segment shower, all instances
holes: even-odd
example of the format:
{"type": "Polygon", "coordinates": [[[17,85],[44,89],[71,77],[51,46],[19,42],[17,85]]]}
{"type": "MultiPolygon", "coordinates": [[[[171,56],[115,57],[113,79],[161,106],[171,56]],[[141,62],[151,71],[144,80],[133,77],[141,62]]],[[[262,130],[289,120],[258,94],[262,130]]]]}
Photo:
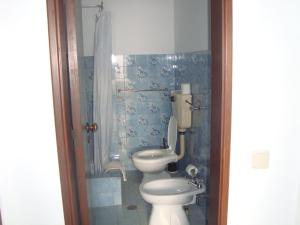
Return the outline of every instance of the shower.
{"type": "MultiPolygon", "coordinates": [[[[113,97],[112,80],[112,68],[111,64],[112,50],[112,36],[111,13],[104,10],[103,0],[100,5],[96,5],[99,9],[95,17],[94,45],[93,90],[93,122],[97,125],[97,129],[93,134],[93,139],[92,162],[88,163],[92,165],[90,173],[99,178],[104,173],[113,170],[119,170],[122,174],[124,182],[126,179],[126,175],[119,160],[111,160],[110,154],[112,150],[113,104],[112,97],[113,97]]],[[[84,7],[96,7],[90,5],[84,7]]]]}

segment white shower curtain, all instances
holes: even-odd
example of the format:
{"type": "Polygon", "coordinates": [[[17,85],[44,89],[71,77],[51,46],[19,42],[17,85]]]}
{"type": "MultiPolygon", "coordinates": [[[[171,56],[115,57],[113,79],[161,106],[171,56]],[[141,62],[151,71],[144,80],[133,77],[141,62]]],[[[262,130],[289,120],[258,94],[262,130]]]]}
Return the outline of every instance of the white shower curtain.
{"type": "Polygon", "coordinates": [[[94,73],[93,104],[93,114],[94,120],[98,125],[98,130],[94,134],[94,157],[95,175],[99,175],[103,171],[105,166],[109,161],[109,154],[111,146],[112,126],[112,66],[111,62],[112,50],[111,15],[109,12],[101,12],[97,14],[96,19],[94,42],[94,73]]]}

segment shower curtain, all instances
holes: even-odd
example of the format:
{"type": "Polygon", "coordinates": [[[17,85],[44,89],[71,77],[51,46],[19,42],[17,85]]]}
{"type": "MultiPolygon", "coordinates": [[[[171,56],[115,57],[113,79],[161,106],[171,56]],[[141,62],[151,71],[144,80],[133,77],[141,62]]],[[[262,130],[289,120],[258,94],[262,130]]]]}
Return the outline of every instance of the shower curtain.
{"type": "Polygon", "coordinates": [[[93,119],[98,125],[98,130],[94,134],[94,159],[95,175],[100,175],[104,167],[109,161],[109,154],[111,146],[112,126],[112,66],[111,62],[112,50],[111,16],[109,12],[99,12],[96,17],[95,33],[94,40],[94,76],[93,99],[93,119]]]}

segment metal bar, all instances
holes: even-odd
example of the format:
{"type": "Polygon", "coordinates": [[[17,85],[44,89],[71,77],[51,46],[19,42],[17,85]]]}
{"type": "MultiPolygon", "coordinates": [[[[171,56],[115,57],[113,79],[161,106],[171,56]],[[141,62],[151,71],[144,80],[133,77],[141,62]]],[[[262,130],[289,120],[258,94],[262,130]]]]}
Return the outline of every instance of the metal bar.
{"type": "Polygon", "coordinates": [[[100,4],[85,5],[82,5],[82,8],[96,8],[96,7],[100,8],[101,11],[105,10],[104,9],[104,3],[102,0],[100,4]]]}
{"type": "Polygon", "coordinates": [[[151,91],[155,92],[153,91],[162,92],[168,92],[171,90],[165,89],[142,89],[138,90],[128,89],[118,89],[118,92],[153,92],[151,91]]]}
{"type": "Polygon", "coordinates": [[[101,9],[101,5],[99,4],[95,5],[85,5],[81,7],[84,8],[93,8],[100,7],[101,9]]]}

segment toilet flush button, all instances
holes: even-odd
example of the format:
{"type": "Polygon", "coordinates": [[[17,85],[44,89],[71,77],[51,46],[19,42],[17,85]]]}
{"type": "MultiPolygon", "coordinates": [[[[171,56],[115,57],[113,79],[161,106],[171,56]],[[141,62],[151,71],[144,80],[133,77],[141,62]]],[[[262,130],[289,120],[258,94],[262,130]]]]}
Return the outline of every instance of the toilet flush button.
{"type": "Polygon", "coordinates": [[[269,151],[254,151],[252,154],[252,168],[255,169],[268,169],[269,167],[269,151]]]}

